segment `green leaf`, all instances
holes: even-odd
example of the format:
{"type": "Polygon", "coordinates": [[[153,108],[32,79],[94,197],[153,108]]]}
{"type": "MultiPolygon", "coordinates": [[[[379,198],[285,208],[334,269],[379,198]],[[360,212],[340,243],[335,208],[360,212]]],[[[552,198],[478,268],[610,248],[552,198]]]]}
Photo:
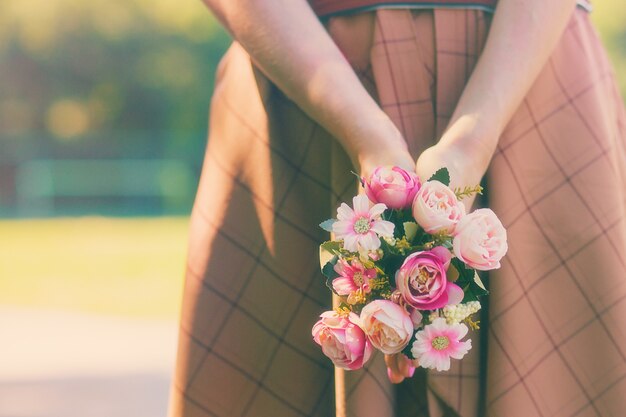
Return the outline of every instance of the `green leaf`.
{"type": "Polygon", "coordinates": [[[447,186],[449,186],[450,182],[450,177],[448,169],[444,167],[438,170],[430,177],[428,181],[438,181],[442,183],[447,186]]]}
{"type": "Polygon", "coordinates": [[[333,269],[338,260],[338,256],[334,256],[331,260],[326,263],[322,268],[322,272],[326,279],[326,285],[333,293],[334,291],[332,284],[332,281],[340,275],[333,269]]]}
{"type": "Polygon", "coordinates": [[[364,182],[365,178],[361,176],[355,172],[354,171],[350,171],[350,173],[357,177],[357,178],[363,187],[365,185],[364,182]]]}
{"type": "Polygon", "coordinates": [[[475,272],[474,277],[474,283],[481,289],[487,293],[488,293],[488,291],[485,286],[477,272],[475,272]]]}
{"type": "Polygon", "coordinates": [[[341,241],[334,240],[331,240],[324,242],[319,246],[325,250],[333,252],[339,252],[343,245],[341,241]]]}
{"type": "Polygon", "coordinates": [[[403,354],[409,358],[411,360],[417,359],[413,356],[411,349],[416,339],[416,335],[419,330],[418,331],[414,331],[412,336],[409,342],[401,352],[403,354]]]}
{"type": "Polygon", "coordinates": [[[474,281],[474,276],[475,272],[473,269],[469,268],[459,259],[455,257],[451,261],[452,265],[456,268],[459,273],[459,277],[456,284],[462,287],[474,281]]]}
{"type": "Polygon", "coordinates": [[[461,261],[457,258],[453,258],[452,261],[453,266],[459,271],[459,277],[456,282],[464,291],[464,295],[463,302],[478,300],[483,296],[489,294],[489,293],[478,274],[474,269],[468,267],[461,261]]]}
{"type": "Polygon", "coordinates": [[[403,224],[405,236],[410,243],[414,238],[416,235],[419,228],[419,226],[414,222],[404,222],[403,224]]]}
{"type": "Polygon", "coordinates": [[[326,241],[320,245],[319,250],[320,267],[323,271],[324,266],[334,257],[339,254],[342,246],[342,243],[338,241],[326,241]]]}
{"type": "Polygon", "coordinates": [[[322,273],[329,279],[333,279],[340,275],[334,270],[335,263],[336,265],[338,258],[338,257],[335,256],[328,262],[322,267],[322,273]]]}
{"type": "Polygon", "coordinates": [[[472,283],[463,288],[464,294],[463,302],[476,301],[480,301],[481,297],[490,294],[486,289],[483,289],[474,283],[472,283]]]}
{"type": "Polygon", "coordinates": [[[329,219],[319,224],[320,227],[324,230],[328,232],[332,232],[332,225],[338,220],[334,219],[329,219]]]}

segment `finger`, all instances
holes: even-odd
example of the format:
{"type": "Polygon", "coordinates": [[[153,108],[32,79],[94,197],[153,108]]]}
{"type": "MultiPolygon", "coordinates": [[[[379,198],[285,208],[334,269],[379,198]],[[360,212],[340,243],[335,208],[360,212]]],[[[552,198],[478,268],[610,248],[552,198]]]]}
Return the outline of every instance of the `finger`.
{"type": "Polygon", "coordinates": [[[391,383],[397,384],[403,381],[405,378],[404,374],[399,370],[398,365],[397,358],[398,360],[398,353],[393,355],[385,355],[385,362],[387,366],[387,375],[391,383]]]}
{"type": "Polygon", "coordinates": [[[402,354],[397,359],[399,371],[404,377],[412,377],[415,371],[415,368],[409,358],[402,354]]]}

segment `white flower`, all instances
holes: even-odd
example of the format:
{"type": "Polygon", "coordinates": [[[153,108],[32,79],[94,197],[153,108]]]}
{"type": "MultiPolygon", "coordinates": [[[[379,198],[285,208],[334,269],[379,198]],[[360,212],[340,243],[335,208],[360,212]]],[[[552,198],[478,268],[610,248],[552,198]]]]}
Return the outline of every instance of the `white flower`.
{"type": "Polygon", "coordinates": [[[466,318],[479,311],[481,307],[480,302],[476,301],[470,301],[470,302],[461,304],[453,305],[448,305],[443,308],[443,316],[445,317],[448,324],[459,323],[466,319],[466,318]]]}

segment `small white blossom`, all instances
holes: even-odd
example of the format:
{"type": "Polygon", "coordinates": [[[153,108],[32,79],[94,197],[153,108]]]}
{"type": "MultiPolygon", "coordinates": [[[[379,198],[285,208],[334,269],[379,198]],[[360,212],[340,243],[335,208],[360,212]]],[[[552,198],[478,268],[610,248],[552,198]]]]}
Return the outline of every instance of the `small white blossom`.
{"type": "Polygon", "coordinates": [[[448,324],[459,323],[466,319],[466,318],[479,311],[481,307],[480,303],[477,301],[469,301],[471,302],[455,305],[448,305],[443,308],[443,316],[445,317],[448,324]]]}
{"type": "Polygon", "coordinates": [[[434,320],[440,317],[439,310],[434,310],[428,317],[428,321],[432,323],[434,320]]]}

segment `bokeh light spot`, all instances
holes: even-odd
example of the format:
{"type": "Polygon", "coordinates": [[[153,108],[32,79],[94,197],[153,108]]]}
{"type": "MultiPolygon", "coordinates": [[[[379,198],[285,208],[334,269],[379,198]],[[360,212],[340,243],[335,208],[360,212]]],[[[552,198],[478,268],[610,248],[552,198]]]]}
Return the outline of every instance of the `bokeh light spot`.
{"type": "Polygon", "coordinates": [[[88,107],[84,104],[77,100],[69,99],[62,99],[53,103],[48,110],[46,122],[48,130],[57,138],[63,140],[70,140],[75,139],[84,134],[88,131],[90,124],[90,117],[88,107]]]}

